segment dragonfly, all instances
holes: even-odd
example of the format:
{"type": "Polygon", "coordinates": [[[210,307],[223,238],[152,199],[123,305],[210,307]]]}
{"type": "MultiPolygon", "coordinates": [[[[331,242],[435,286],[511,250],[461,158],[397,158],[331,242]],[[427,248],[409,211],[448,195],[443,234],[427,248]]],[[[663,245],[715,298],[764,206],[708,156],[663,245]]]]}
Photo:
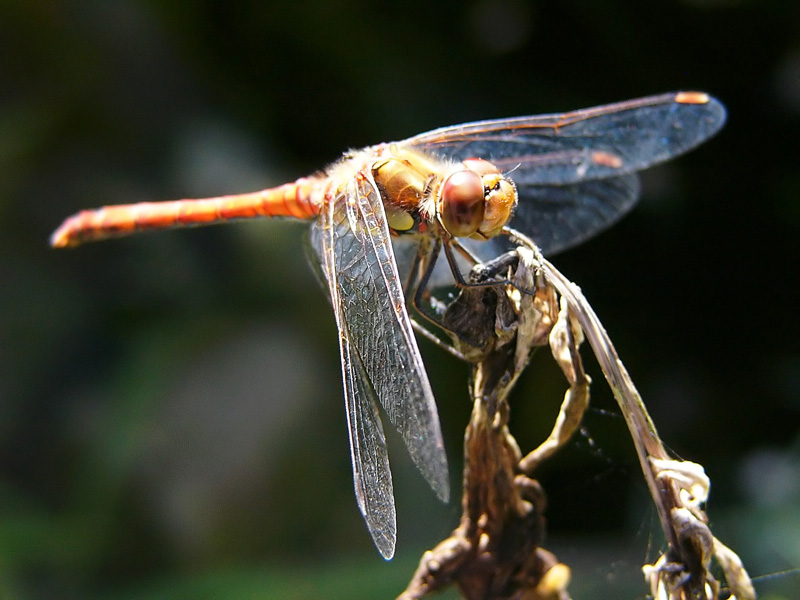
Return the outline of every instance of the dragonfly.
{"type": "Polygon", "coordinates": [[[497,256],[505,250],[516,229],[533,239],[545,255],[576,245],[611,225],[636,203],[640,189],[636,172],[684,153],[714,135],[725,122],[725,110],[717,100],[702,92],[673,92],[566,113],[487,120],[436,129],[398,142],[384,143],[347,153],[320,173],[257,192],[209,198],[117,205],[82,211],[65,220],[49,239],[53,247],[72,247],[88,242],[150,230],[212,224],[244,219],[275,217],[310,220],[310,257],[327,288],[337,327],[355,496],[374,543],[387,561],[395,554],[396,518],[393,487],[379,405],[401,436],[414,463],[442,501],[449,499],[449,479],[445,449],[435,399],[414,333],[421,325],[408,309],[412,305],[423,318],[436,322],[436,315],[424,309],[425,295],[440,254],[446,257],[456,286],[468,285],[460,273],[459,261],[476,264],[482,256],[497,256]],[[409,258],[398,261],[400,245],[413,248],[409,258]]]}

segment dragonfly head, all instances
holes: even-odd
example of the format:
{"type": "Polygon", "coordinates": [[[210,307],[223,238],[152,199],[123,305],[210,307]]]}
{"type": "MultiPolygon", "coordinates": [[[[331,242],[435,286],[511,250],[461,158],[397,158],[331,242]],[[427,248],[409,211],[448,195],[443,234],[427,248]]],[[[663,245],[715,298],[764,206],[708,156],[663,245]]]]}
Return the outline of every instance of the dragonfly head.
{"type": "Polygon", "coordinates": [[[513,182],[502,174],[491,162],[478,158],[471,158],[463,161],[464,168],[455,171],[446,177],[441,187],[438,205],[440,221],[446,230],[455,237],[469,237],[480,240],[488,239],[498,234],[508,221],[517,202],[517,193],[513,182]]]}

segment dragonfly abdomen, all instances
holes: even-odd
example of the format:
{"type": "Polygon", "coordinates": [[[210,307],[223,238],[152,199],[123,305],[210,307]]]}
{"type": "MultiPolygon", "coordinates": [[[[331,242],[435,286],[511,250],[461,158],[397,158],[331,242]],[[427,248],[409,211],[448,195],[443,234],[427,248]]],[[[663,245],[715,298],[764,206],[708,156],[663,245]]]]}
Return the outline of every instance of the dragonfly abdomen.
{"type": "Polygon", "coordinates": [[[311,219],[319,213],[326,189],[326,179],[312,177],[299,179],[295,182],[257,192],[202,199],[193,199],[125,205],[106,206],[98,209],[81,211],[66,220],[51,236],[50,241],[52,247],[74,247],[86,242],[128,235],[139,231],[203,225],[226,222],[231,220],[270,217],[289,217],[299,219],[311,219]]]}

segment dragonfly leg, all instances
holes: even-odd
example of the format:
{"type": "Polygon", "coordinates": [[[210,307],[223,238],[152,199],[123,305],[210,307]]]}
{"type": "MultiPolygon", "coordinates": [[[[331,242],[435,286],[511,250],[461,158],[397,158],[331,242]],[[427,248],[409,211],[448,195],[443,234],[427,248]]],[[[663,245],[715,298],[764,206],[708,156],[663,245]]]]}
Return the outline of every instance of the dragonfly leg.
{"type": "Polygon", "coordinates": [[[412,318],[411,321],[412,326],[416,332],[440,348],[451,354],[453,356],[458,359],[466,362],[470,362],[468,358],[451,344],[446,342],[437,336],[416,320],[412,318]]]}
{"type": "MultiPolygon", "coordinates": [[[[451,304],[437,308],[437,304],[442,303],[433,296],[429,287],[430,280],[438,258],[439,252],[442,247],[442,240],[437,238],[434,244],[427,246],[421,246],[414,260],[412,271],[407,282],[409,287],[406,288],[407,300],[414,308],[421,318],[453,338],[473,348],[480,349],[485,345],[478,342],[449,326],[444,322],[445,313],[451,304]],[[436,314],[432,314],[429,307],[433,307],[436,314]]],[[[412,320],[415,330],[437,345],[445,349],[453,355],[469,362],[463,353],[453,344],[440,338],[420,323],[412,320]]],[[[460,273],[457,269],[453,271],[455,277],[461,278],[463,288],[473,287],[463,279],[460,273]]],[[[495,287],[501,283],[488,283],[476,286],[482,288],[495,287]]],[[[459,286],[458,281],[454,281],[455,285],[459,286]]],[[[470,258],[478,262],[475,257],[470,258]]]]}
{"type": "Polygon", "coordinates": [[[499,279],[495,278],[502,272],[504,266],[511,266],[515,264],[517,259],[516,254],[512,252],[508,252],[484,265],[477,277],[473,277],[468,281],[464,278],[453,253],[454,248],[474,266],[480,264],[480,260],[475,256],[455,238],[451,237],[443,242],[444,252],[457,286],[461,288],[482,288],[509,285],[514,285],[509,278],[499,279]]]}
{"type": "MultiPolygon", "coordinates": [[[[406,302],[414,307],[419,316],[429,323],[451,335],[458,335],[445,325],[438,314],[431,314],[429,307],[433,307],[433,311],[437,311],[436,305],[437,301],[433,296],[428,288],[431,276],[435,267],[441,247],[441,241],[438,237],[432,245],[421,245],[413,262],[406,285],[406,302]]],[[[420,323],[412,319],[412,326],[426,338],[459,358],[463,358],[462,354],[455,348],[434,334],[420,323]]],[[[443,308],[437,312],[443,312],[443,308]]]]}
{"type": "Polygon", "coordinates": [[[453,284],[465,293],[471,291],[475,296],[462,305],[474,310],[491,301],[480,298],[481,290],[491,293],[492,289],[499,291],[506,286],[513,286],[525,294],[534,295],[535,290],[520,289],[510,278],[519,263],[519,254],[514,251],[509,251],[487,262],[483,263],[454,237],[438,238],[433,244],[421,246],[415,258],[406,285],[407,304],[411,304],[422,318],[457,341],[454,345],[443,340],[424,327],[422,323],[415,322],[415,329],[425,337],[461,359],[465,354],[458,348],[459,342],[477,350],[485,349],[487,339],[475,330],[475,320],[481,317],[473,314],[468,318],[468,330],[463,330],[448,314],[458,301],[449,303],[445,309],[438,308],[439,301],[431,293],[429,284],[440,250],[443,249],[454,279],[453,284]],[[473,266],[468,279],[464,277],[456,260],[456,252],[466,259],[473,266]]]}

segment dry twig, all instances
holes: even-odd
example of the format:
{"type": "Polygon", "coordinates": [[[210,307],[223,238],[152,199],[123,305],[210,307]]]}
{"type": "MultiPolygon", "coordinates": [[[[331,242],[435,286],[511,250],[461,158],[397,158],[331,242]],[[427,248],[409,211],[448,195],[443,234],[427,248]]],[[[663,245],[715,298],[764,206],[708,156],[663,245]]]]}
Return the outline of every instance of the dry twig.
{"type": "Polygon", "coordinates": [[[450,537],[425,554],[401,600],[414,600],[454,583],[468,600],[566,600],[569,569],[543,548],[545,495],[532,473],[572,436],[578,427],[589,400],[589,378],[584,372],[578,349],[586,335],[626,420],[669,547],[655,563],[642,568],[656,600],[717,600],[721,588],[709,569],[713,557],[718,561],[733,599],[754,600],[753,586],[737,555],[712,535],[703,507],[711,484],[701,465],[669,457],[636,389],[596,315],[578,288],[540,255],[532,241],[514,231],[517,249],[487,265],[477,265],[470,276],[474,283],[484,282],[512,264],[515,268],[511,284],[465,288],[445,313],[444,325],[452,332],[454,351],[473,364],[471,379],[473,411],[465,436],[465,463],[461,521],[450,537]],[[549,345],[569,384],[557,421],[548,439],[524,458],[508,429],[507,396],[535,348],[549,345]]]}

